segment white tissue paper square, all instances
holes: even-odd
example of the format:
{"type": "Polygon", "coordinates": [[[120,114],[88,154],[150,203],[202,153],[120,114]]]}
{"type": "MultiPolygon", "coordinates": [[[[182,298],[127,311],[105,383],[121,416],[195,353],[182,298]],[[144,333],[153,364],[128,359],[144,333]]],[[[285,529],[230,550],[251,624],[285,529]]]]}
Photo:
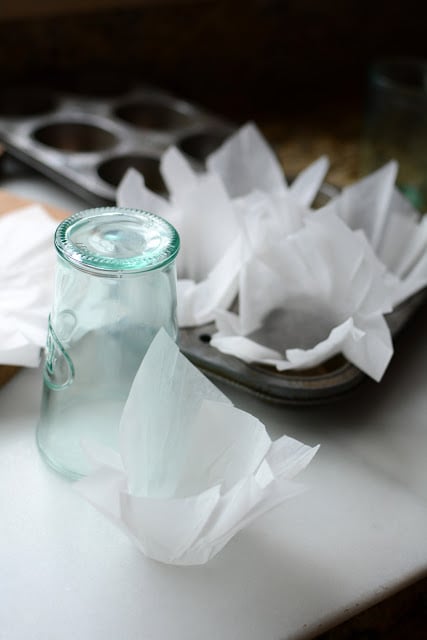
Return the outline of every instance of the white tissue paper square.
{"type": "Polygon", "coordinates": [[[427,222],[396,189],[397,164],[393,162],[345,189],[318,212],[311,208],[328,170],[328,159],[322,157],[299,174],[289,186],[273,151],[254,125],[250,123],[237,131],[206,159],[207,172],[196,173],[178,149],[170,148],[162,157],[161,172],[170,192],[169,200],[155,195],[146,188],[140,175],[131,171],[119,187],[119,204],[144,208],[152,205],[176,226],[183,240],[178,272],[178,319],[180,326],[196,326],[215,321],[217,330],[210,343],[212,347],[248,362],[256,361],[280,370],[311,368],[340,353],[375,380],[380,380],[393,354],[391,334],[383,315],[427,285],[427,222]]]}
{"type": "Polygon", "coordinates": [[[47,323],[53,297],[53,277],[55,265],[55,252],[53,246],[53,238],[57,223],[38,205],[31,205],[0,216],[0,364],[20,366],[38,366],[40,359],[40,352],[46,341],[47,323]]]}
{"type": "Polygon", "coordinates": [[[279,370],[314,367],[329,357],[341,353],[376,380],[381,377],[393,353],[390,333],[382,314],[391,310],[390,288],[384,278],[385,268],[375,257],[364,236],[353,232],[336,216],[327,212],[315,212],[305,218],[304,225],[298,232],[285,237],[280,244],[274,235],[270,243],[264,242],[261,250],[257,247],[242,269],[239,290],[239,313],[218,312],[217,323],[219,330],[212,338],[211,344],[225,353],[231,353],[248,362],[255,360],[273,365],[279,370]],[[287,282],[281,281],[285,273],[287,282]]]}
{"type": "Polygon", "coordinates": [[[120,423],[120,454],[85,443],[95,468],[93,474],[77,482],[75,486],[80,494],[128,534],[145,555],[161,562],[180,565],[203,564],[219,552],[236,533],[260,515],[300,492],[303,488],[293,481],[295,476],[307,466],[319,447],[309,447],[285,435],[272,443],[263,424],[253,416],[234,407],[228,399],[179,352],[178,348],[165,331],[160,330],[153,341],[134,380],[120,423]]]}

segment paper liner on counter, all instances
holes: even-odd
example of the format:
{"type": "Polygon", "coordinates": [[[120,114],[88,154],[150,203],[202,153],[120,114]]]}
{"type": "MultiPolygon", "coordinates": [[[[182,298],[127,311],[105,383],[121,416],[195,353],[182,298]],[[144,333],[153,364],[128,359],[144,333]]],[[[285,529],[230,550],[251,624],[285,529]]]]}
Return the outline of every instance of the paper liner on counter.
{"type": "Polygon", "coordinates": [[[237,532],[263,513],[301,491],[302,487],[294,482],[294,477],[309,464],[319,447],[310,447],[286,436],[272,442],[263,424],[255,417],[234,407],[228,399],[183,356],[165,331],[160,330],[151,345],[134,380],[120,423],[120,454],[93,445],[89,442],[85,445],[94,465],[94,473],[75,484],[78,492],[129,535],[143,553],[156,560],[171,564],[188,565],[205,563],[222,549],[237,532]]]}

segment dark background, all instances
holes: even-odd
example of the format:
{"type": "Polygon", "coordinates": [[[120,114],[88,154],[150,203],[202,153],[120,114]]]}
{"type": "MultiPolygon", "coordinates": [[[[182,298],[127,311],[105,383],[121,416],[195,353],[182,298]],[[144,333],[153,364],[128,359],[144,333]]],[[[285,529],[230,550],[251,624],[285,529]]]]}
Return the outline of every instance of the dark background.
{"type": "Polygon", "coordinates": [[[332,164],[327,180],[340,187],[353,182],[366,172],[361,163],[360,143],[363,133],[363,113],[369,66],[376,59],[395,55],[427,58],[426,18],[427,5],[417,0],[245,0],[60,0],[1,0],[0,5],[0,69],[3,87],[19,84],[44,86],[90,94],[114,96],[136,84],[152,84],[203,106],[240,124],[250,119],[255,121],[276,150],[288,176],[294,175],[322,154],[327,154],[332,164]]]}
{"type": "Polygon", "coordinates": [[[85,10],[52,5],[45,8],[42,1],[31,6],[29,2],[3,0],[0,10],[0,68],[3,85],[21,82],[41,83],[82,91],[113,92],[134,81],[155,84],[241,121],[251,117],[264,118],[271,115],[310,114],[340,105],[358,106],[362,101],[368,66],[373,59],[389,55],[409,55],[427,57],[426,16],[425,4],[414,0],[398,1],[277,0],[217,1],[133,1],[128,8],[101,8],[100,0],[84,3],[85,10]]]}

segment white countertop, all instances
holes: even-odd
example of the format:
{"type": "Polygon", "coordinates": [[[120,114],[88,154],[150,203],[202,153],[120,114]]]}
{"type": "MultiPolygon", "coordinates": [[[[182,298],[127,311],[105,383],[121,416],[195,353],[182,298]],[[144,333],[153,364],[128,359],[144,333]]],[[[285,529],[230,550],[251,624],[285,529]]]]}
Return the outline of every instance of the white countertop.
{"type": "MultiPolygon", "coordinates": [[[[395,355],[382,383],[366,382],[350,396],[333,405],[306,409],[273,406],[230,387],[221,386],[237,406],[253,413],[265,423],[273,439],[285,433],[313,445],[321,442],[321,450],[301,477],[309,491],[275,509],[238,534],[213,561],[202,567],[182,568],[163,565],[145,558],[121,532],[75,493],[72,485],[46,467],[36,450],[35,435],[41,393],[41,371],[23,369],[0,393],[0,640],[171,640],[284,640],[308,638],[353,615],[427,574],[427,342],[425,338],[427,310],[424,306],[398,341],[395,355]]],[[[85,208],[84,203],[36,178],[22,184],[11,180],[0,182],[1,187],[73,210],[85,208]]]]}

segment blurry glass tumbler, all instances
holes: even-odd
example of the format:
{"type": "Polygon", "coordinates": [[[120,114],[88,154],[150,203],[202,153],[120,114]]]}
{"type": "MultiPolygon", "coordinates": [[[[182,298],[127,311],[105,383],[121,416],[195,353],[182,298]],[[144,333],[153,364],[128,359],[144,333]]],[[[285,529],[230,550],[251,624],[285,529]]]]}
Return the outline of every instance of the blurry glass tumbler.
{"type": "Polygon", "coordinates": [[[368,102],[366,112],[364,138],[362,148],[362,173],[369,173],[392,159],[399,161],[398,186],[417,208],[423,211],[427,209],[427,61],[417,59],[396,58],[377,62],[373,65],[369,79],[368,102]]]}
{"type": "Polygon", "coordinates": [[[77,213],[59,224],[55,236],[55,247],[58,255],[54,300],[49,324],[44,371],[44,383],[41,414],[37,432],[37,441],[41,454],[52,467],[71,478],[81,477],[89,471],[81,445],[83,440],[92,441],[117,449],[120,416],[132,382],[150,342],[162,326],[173,339],[177,339],[175,261],[179,248],[179,235],[168,222],[152,214],[142,211],[106,207],[77,213]]]}

